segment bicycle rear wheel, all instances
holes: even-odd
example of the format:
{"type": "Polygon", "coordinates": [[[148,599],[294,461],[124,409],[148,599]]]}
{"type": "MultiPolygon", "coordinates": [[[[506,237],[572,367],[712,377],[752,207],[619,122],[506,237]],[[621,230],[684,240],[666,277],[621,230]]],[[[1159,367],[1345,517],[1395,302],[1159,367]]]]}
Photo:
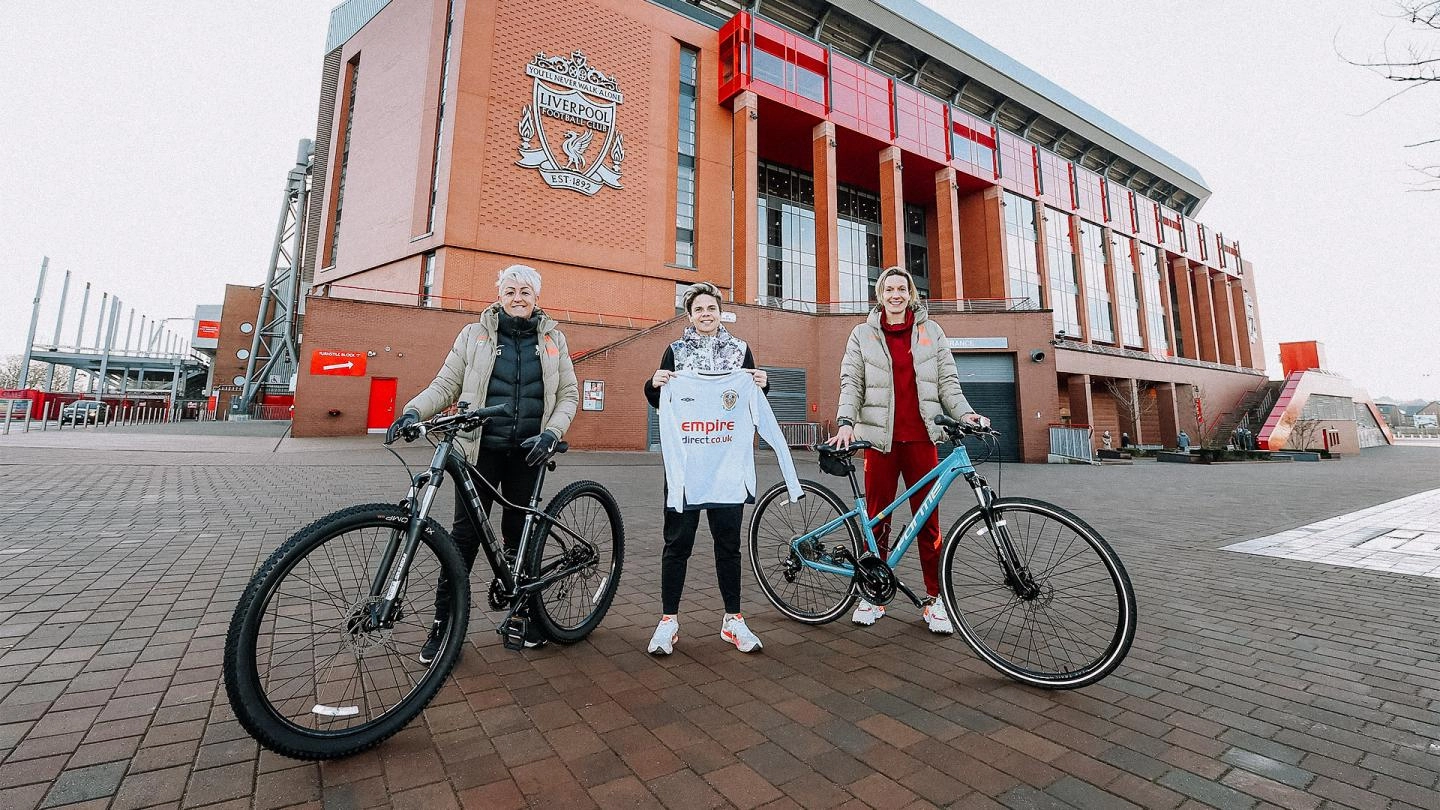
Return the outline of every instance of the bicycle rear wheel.
{"type": "Polygon", "coordinates": [[[469,583],[464,563],[448,534],[432,520],[426,521],[404,585],[398,595],[399,605],[393,625],[369,630],[357,626],[375,600],[369,593],[383,554],[394,536],[402,543],[409,510],[386,504],[371,504],[340,510],[297,532],[267,559],[245,589],[232,616],[224,654],[224,672],[229,703],[242,726],[260,743],[275,752],[300,759],[333,759],[365,750],[397,732],[418,715],[438,691],[454,665],[464,640],[469,610],[469,587],[451,587],[444,609],[450,618],[440,651],[430,663],[420,663],[419,656],[435,615],[437,587],[442,570],[452,583],[469,583]]]}
{"type": "Polygon", "coordinates": [[[821,624],[834,620],[852,607],[856,599],[849,577],[817,570],[802,564],[806,561],[832,564],[853,563],[859,553],[861,534],[853,518],[823,537],[804,542],[798,551],[792,544],[795,539],[840,517],[850,511],[832,491],[818,483],[803,479],[799,482],[805,497],[794,503],[790,502],[787,487],[783,482],[771,487],[757,501],[751,520],[748,541],[751,567],[764,595],[780,612],[797,621],[812,624],[821,624]]]}
{"type": "Polygon", "coordinates": [[[531,596],[531,618],[539,622],[542,630],[550,639],[567,644],[577,642],[589,634],[603,619],[615,595],[623,566],[624,530],[618,506],[611,493],[596,481],[579,481],[566,486],[546,506],[545,513],[580,536],[581,541],[552,526],[527,552],[528,561],[525,569],[531,578],[542,578],[558,572],[567,572],[531,596]]]}
{"type": "Polygon", "coordinates": [[[1083,687],[1101,680],[1119,665],[1131,646],[1136,628],[1136,605],[1133,587],[1119,558],[1101,536],[1072,513],[1042,501],[1026,498],[999,498],[992,506],[997,524],[1002,521],[1021,563],[1033,578],[1036,588],[1027,599],[1008,582],[979,507],[966,512],[950,529],[943,546],[940,573],[942,590],[958,631],[976,654],[1000,672],[1022,683],[1053,690],[1083,687]]]}

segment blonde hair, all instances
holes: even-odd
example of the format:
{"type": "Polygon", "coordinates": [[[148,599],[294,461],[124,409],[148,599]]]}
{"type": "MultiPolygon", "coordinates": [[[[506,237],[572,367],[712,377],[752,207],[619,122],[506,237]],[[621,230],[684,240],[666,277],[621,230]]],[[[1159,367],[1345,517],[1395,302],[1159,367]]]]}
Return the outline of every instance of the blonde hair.
{"type": "Polygon", "coordinates": [[[719,290],[712,282],[698,282],[690,286],[682,295],[682,306],[686,314],[690,313],[694,300],[702,295],[708,295],[714,297],[719,308],[723,311],[723,300],[719,290]]]}
{"type": "Polygon", "coordinates": [[[909,293],[909,301],[908,305],[911,310],[916,310],[920,308],[921,302],[918,289],[911,274],[903,268],[897,265],[888,267],[881,271],[876,281],[874,290],[877,303],[883,304],[883,298],[882,293],[885,282],[888,278],[897,276],[906,279],[909,293]]]}

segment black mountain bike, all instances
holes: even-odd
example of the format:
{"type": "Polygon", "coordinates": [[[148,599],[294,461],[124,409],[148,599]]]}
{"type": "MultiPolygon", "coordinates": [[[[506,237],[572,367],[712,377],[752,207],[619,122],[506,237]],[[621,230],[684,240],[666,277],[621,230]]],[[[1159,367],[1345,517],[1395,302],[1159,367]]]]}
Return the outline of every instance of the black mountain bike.
{"type": "Polygon", "coordinates": [[[462,402],[457,412],[414,425],[401,435],[408,442],[427,435],[438,438],[429,468],[413,476],[408,495],[401,503],[352,506],[317,520],[288,539],[260,567],[239,600],[228,631],[224,661],[227,694],[238,721],[258,742],[275,752],[301,759],[336,759],[370,748],[403,728],[431,702],[456,663],[466,636],[470,602],[469,576],[452,537],[429,513],[446,475],[453,479],[464,513],[477,529],[481,549],[494,575],[487,594],[490,608],[507,612],[497,628],[505,647],[519,650],[533,631],[564,645],[582,640],[599,624],[614,599],[622,569],[624,534],[619,507],[610,492],[593,480],[566,485],[543,509],[537,509],[546,471],[555,469],[553,456],[568,449],[561,441],[545,459],[527,507],[509,503],[456,449],[456,436],[506,412],[505,406],[472,409],[462,402]],[[486,521],[476,486],[491,487],[499,503],[526,513],[523,535],[514,555],[507,554],[486,521]],[[439,651],[426,663],[420,652],[436,615],[449,615],[439,651]],[[459,587],[438,588],[441,575],[459,587]]]}

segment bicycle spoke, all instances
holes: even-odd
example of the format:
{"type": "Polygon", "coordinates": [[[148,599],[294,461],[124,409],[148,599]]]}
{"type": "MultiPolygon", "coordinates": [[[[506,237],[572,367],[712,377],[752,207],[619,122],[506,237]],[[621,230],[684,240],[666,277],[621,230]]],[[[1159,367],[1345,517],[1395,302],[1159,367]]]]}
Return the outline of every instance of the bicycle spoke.
{"type": "Polygon", "coordinates": [[[1103,676],[1123,655],[1133,631],[1130,596],[1117,588],[1130,585],[1102,542],[1055,508],[1022,499],[1010,499],[995,506],[996,520],[1004,520],[1004,531],[992,539],[977,517],[947,543],[942,571],[962,636],[993,665],[1015,678],[1038,685],[1076,686],[1103,676]],[[1010,581],[992,546],[1007,539],[1021,567],[1019,581],[1010,581]]]}

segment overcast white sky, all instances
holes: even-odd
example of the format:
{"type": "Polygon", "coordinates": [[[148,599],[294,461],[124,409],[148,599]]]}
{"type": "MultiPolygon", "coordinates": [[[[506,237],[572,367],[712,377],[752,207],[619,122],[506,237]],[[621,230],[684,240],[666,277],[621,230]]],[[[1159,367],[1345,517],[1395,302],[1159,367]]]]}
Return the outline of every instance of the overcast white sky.
{"type": "MultiPolygon", "coordinates": [[[[1439,283],[1436,278],[1440,194],[1410,191],[1418,177],[1406,163],[1440,162],[1440,148],[1418,154],[1402,144],[1440,136],[1440,88],[1418,90],[1366,113],[1396,87],[1335,55],[1375,56],[1392,30],[1392,47],[1405,42],[1407,30],[1387,0],[1084,2],[924,0],[967,29],[1196,167],[1215,193],[1198,218],[1240,242],[1256,269],[1268,368],[1277,377],[1279,340],[1322,340],[1331,370],[1348,375],[1377,396],[1440,398],[1439,283]]],[[[0,47],[0,356],[21,351],[42,254],[52,257],[39,339],[51,337],[63,271],[75,272],[62,343],[73,342],[82,283],[95,285],[85,340],[93,341],[98,291],[108,292],[153,318],[192,316],[195,304],[220,304],[224,283],[259,284],[264,279],[284,181],[300,138],[313,137],[322,53],[331,0],[257,0],[231,4],[131,0],[122,5],[23,1],[5,3],[0,47]]]]}

